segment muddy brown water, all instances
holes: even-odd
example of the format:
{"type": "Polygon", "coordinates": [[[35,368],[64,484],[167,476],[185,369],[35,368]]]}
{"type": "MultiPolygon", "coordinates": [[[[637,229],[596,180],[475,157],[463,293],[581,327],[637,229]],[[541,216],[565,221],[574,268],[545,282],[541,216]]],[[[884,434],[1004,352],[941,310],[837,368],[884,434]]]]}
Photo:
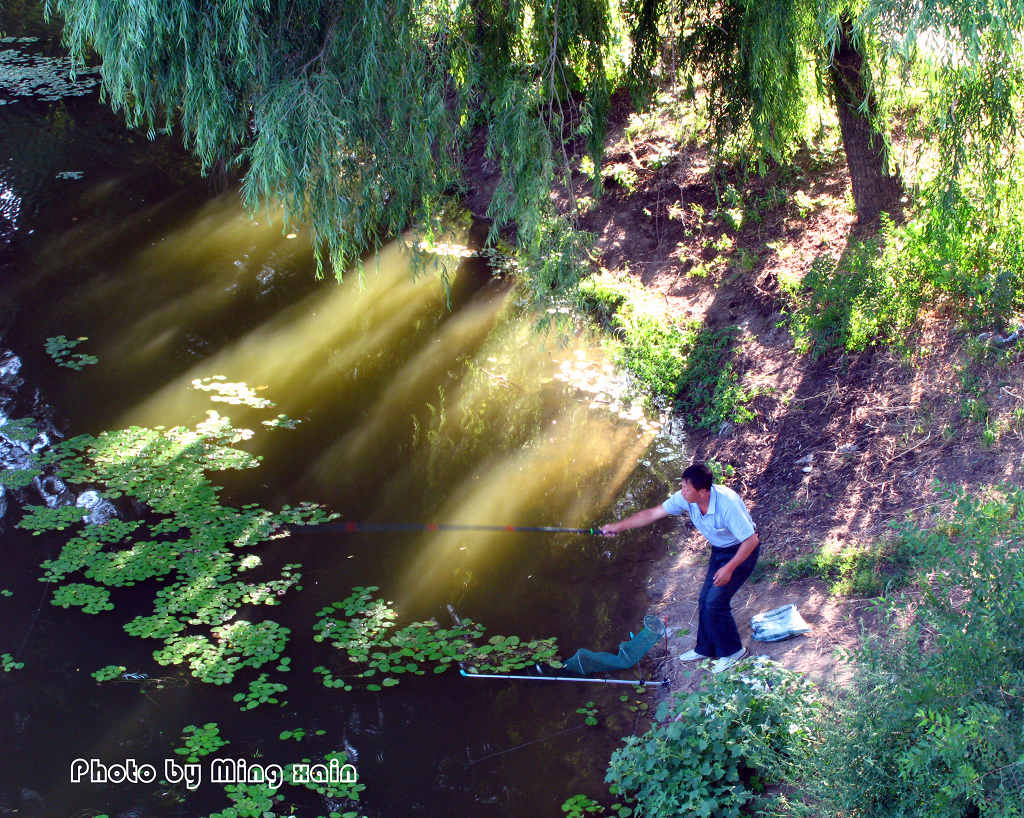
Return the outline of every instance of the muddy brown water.
{"type": "MultiPolygon", "coordinates": [[[[390,245],[342,283],[315,280],[309,242],[240,209],[236,192],[204,180],[174,142],[131,133],[92,95],[46,100],[0,94],[0,227],[1,342],[22,356],[26,389],[37,389],[67,435],[138,425],[195,424],[211,408],[256,431],[245,447],[265,458],[260,469],[217,476],[230,504],[320,502],[351,520],[590,526],[662,494],[682,459],[639,411],[628,412],[615,401],[616,379],[598,340],[584,333],[540,332],[511,289],[478,260],[444,256],[453,277],[450,309],[434,266],[413,275],[400,242],[390,245]],[[214,376],[247,384],[277,404],[271,411],[214,402],[191,381],[214,376]],[[78,373],[58,367],[43,351],[46,337],[87,337],[81,348],[100,359],[78,373]],[[265,429],[259,422],[280,412],[302,422],[294,429],[265,429]]],[[[151,644],[126,635],[121,624],[144,607],[154,588],[114,591],[115,611],[94,617],[49,606],[38,563],[61,548],[56,537],[33,537],[13,526],[19,511],[11,508],[3,535],[4,586],[15,594],[0,601],[1,652],[13,652],[25,668],[0,676],[0,814],[193,816],[225,808],[223,789],[206,781],[195,791],[153,784],[70,783],[73,759],[164,764],[185,725],[215,721],[229,743],[216,756],[282,764],[336,749],[346,749],[366,787],[357,812],[370,816],[557,816],[562,800],[579,791],[604,796],[603,770],[612,748],[637,722],[614,688],[462,679],[454,673],[409,679],[381,693],[328,691],[311,671],[328,650],[310,640],[313,612],[359,585],[378,584],[404,620],[445,617],[448,603],[496,633],[558,638],[564,656],[579,646],[610,649],[640,625],[650,556],[634,540],[565,535],[459,532],[304,535],[263,547],[263,559],[303,563],[304,590],[290,593],[271,617],[293,629],[286,655],[293,657],[285,705],[241,713],[231,697],[250,676],[225,689],[191,680],[184,668],[156,665],[151,644]],[[126,681],[97,685],[88,674],[108,663],[167,679],[163,686],[126,681]],[[602,727],[584,730],[576,710],[589,700],[598,703],[602,727]],[[327,731],[298,745],[277,739],[281,730],[327,731]]],[[[285,788],[278,814],[327,815],[324,802],[304,790],[285,788]]],[[[6,44],[29,53],[60,54],[51,42],[6,44]]],[[[452,251],[473,243],[474,230],[452,227],[452,251]]],[[[0,27],[11,37],[18,21],[8,16],[0,27]]]]}

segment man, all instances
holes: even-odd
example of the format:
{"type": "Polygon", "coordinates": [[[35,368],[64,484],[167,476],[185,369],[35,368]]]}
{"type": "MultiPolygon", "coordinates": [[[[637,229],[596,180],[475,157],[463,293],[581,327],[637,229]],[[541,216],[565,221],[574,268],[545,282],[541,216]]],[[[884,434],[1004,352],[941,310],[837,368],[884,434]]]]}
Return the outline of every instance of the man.
{"type": "Polygon", "coordinates": [[[626,530],[646,526],[669,515],[681,515],[687,511],[695,527],[707,538],[711,546],[711,555],[706,577],[699,598],[699,623],[695,648],[678,657],[683,661],[694,661],[713,657],[712,672],[723,671],[740,660],[745,653],[730,607],[731,598],[751,573],[759,556],[759,538],[750,515],[743,501],[736,492],[723,485],[714,485],[712,472],[705,463],[695,463],[683,471],[680,489],[661,504],[636,513],[620,521],[601,527],[601,534],[612,536],[626,530]]]}

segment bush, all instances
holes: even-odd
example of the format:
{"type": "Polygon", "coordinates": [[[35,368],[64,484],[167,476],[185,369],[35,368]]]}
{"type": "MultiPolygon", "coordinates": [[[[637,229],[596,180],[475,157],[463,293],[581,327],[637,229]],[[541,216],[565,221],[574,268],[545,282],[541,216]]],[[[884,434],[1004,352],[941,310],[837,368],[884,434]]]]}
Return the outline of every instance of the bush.
{"type": "Polygon", "coordinates": [[[907,526],[902,534],[922,556],[923,593],[917,602],[906,596],[891,601],[891,626],[884,635],[869,640],[856,655],[858,670],[854,685],[822,713],[818,728],[820,743],[805,774],[791,781],[802,793],[801,804],[791,805],[785,814],[936,818],[979,816],[1010,818],[1024,816],[1024,646],[1020,637],[1024,629],[1024,490],[1006,487],[989,499],[954,491],[955,511],[950,522],[926,531],[907,526]]]}
{"type": "Polygon", "coordinates": [[[875,345],[887,345],[905,354],[913,350],[913,328],[923,307],[940,305],[969,328],[1004,328],[1024,307],[1024,196],[1012,186],[1000,202],[988,202],[963,190],[955,197],[930,196],[919,214],[899,226],[884,216],[877,239],[852,243],[838,263],[824,254],[816,259],[802,281],[783,281],[782,287],[790,301],[789,326],[798,350],[816,355],[835,349],[858,352],[875,345]]]}
{"type": "Polygon", "coordinates": [[[621,794],[636,801],[635,815],[647,818],[677,818],[681,816],[738,816],[742,807],[757,799],[766,784],[780,777],[784,768],[796,763],[805,751],[816,701],[813,686],[800,676],[762,657],[741,662],[729,675],[708,676],[706,690],[678,694],[658,707],[655,725],[644,735],[627,737],[610,761],[605,779],[621,794]]]}

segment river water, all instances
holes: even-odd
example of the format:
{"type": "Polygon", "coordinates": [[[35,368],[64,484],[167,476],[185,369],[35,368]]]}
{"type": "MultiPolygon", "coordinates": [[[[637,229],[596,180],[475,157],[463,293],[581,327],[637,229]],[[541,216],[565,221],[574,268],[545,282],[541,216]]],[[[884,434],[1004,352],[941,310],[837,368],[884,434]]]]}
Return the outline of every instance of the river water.
{"type": "MultiPolygon", "coordinates": [[[[88,86],[14,94],[11,82],[0,93],[0,344],[22,358],[23,391],[68,435],[139,425],[196,424],[211,407],[256,432],[243,446],[264,459],[259,469],[217,476],[227,503],[275,508],[305,499],[324,504],[345,520],[591,526],[663,496],[683,462],[678,442],[628,400],[598,338],[571,322],[542,329],[511,287],[471,253],[477,229],[453,219],[450,240],[422,270],[412,271],[402,241],[393,242],[342,281],[316,281],[309,242],[264,214],[249,218],[232,187],[201,179],[189,158],[169,140],[129,133],[88,86]],[[265,428],[266,410],[214,402],[194,381],[244,383],[298,425],[293,428],[265,428]],[[88,338],[78,347],[99,360],[77,372],[57,366],[44,350],[46,338],[88,338]],[[441,263],[453,283],[448,293],[439,281],[441,263]]],[[[602,771],[618,738],[636,728],[638,715],[618,699],[624,690],[581,685],[464,679],[453,673],[415,678],[377,693],[325,689],[310,669],[323,660],[309,636],[314,611],[360,585],[377,585],[405,621],[447,617],[447,604],[498,633],[558,638],[563,657],[580,647],[611,649],[640,625],[651,559],[634,538],[494,532],[307,533],[265,546],[264,557],[303,563],[304,589],[288,596],[274,617],[292,628],[287,705],[241,713],[227,690],[194,681],[183,668],[156,665],[150,644],[126,635],[120,610],[92,617],[48,605],[38,563],[61,547],[56,537],[33,537],[13,526],[21,511],[12,505],[4,522],[5,598],[0,600],[1,648],[25,665],[2,675],[0,814],[201,816],[227,805],[221,787],[70,783],[73,758],[163,763],[186,725],[216,721],[229,744],[218,756],[283,762],[345,748],[365,787],[357,813],[370,816],[511,816],[560,814],[560,802],[578,791],[603,796],[602,771]],[[109,663],[165,679],[162,683],[123,681],[98,685],[88,674],[109,663]],[[585,730],[576,708],[596,701],[602,726],[585,730]],[[312,737],[291,749],[277,734],[300,727],[312,737]]],[[[9,8],[0,18],[6,37],[43,36],[44,41],[0,43],[23,77],[60,54],[49,30],[9,8]]],[[[327,815],[325,803],[308,792],[289,792],[278,814],[327,815]]],[[[136,591],[114,593],[130,608],[136,591]]]]}

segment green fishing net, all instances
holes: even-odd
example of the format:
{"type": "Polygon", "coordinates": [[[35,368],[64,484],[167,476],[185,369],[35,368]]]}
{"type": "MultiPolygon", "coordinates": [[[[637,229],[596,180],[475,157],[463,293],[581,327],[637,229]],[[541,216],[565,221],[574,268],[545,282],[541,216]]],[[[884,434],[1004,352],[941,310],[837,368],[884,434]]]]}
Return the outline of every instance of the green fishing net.
{"type": "Polygon", "coordinates": [[[619,644],[617,653],[591,651],[587,649],[580,649],[564,663],[565,670],[572,674],[584,676],[607,671],[622,670],[634,667],[666,633],[665,623],[656,616],[648,615],[643,618],[643,627],[636,635],[630,634],[630,639],[619,644]]]}

